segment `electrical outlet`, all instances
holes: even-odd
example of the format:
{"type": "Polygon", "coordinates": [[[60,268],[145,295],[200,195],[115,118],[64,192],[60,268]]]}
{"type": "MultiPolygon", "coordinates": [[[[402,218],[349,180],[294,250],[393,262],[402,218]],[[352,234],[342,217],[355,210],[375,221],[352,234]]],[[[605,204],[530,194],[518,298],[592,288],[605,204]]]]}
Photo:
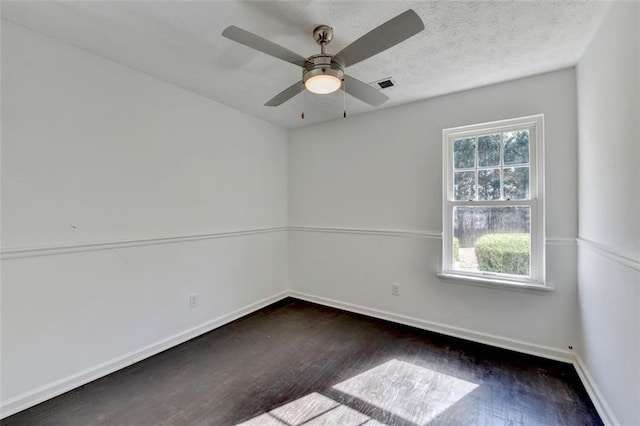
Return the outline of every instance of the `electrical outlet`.
{"type": "Polygon", "coordinates": [[[391,294],[394,296],[400,296],[400,285],[396,283],[392,283],[391,288],[391,294]]]}
{"type": "Polygon", "coordinates": [[[196,308],[198,305],[198,294],[196,293],[189,295],[189,304],[190,308],[196,308]]]}

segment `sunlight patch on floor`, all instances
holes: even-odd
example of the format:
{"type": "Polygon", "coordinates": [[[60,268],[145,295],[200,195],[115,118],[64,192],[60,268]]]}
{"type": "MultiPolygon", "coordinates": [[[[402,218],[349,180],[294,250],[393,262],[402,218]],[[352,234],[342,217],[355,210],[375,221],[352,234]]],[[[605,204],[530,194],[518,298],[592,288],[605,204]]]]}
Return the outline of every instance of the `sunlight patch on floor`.
{"type": "MultiPolygon", "coordinates": [[[[333,386],[333,389],[356,398],[361,401],[414,424],[425,425],[479,386],[476,384],[425,368],[394,359],[333,386]]],[[[332,426],[336,425],[347,426],[377,426],[383,424],[358,411],[321,394],[314,392],[255,417],[238,426],[332,426]]]]}
{"type": "Polygon", "coordinates": [[[350,395],[413,423],[424,425],[436,417],[479,386],[476,384],[428,369],[394,359],[336,385],[332,388],[350,395]]]}
{"type": "Polygon", "coordinates": [[[339,403],[318,393],[312,393],[268,412],[272,415],[290,425],[300,425],[329,411],[340,405],[339,403]]]}
{"type": "Polygon", "coordinates": [[[333,426],[337,425],[346,426],[357,426],[361,425],[372,426],[377,426],[382,424],[357,411],[339,403],[323,395],[316,393],[312,393],[242,423],[237,426],[297,426],[301,425],[310,426],[333,426]]]}

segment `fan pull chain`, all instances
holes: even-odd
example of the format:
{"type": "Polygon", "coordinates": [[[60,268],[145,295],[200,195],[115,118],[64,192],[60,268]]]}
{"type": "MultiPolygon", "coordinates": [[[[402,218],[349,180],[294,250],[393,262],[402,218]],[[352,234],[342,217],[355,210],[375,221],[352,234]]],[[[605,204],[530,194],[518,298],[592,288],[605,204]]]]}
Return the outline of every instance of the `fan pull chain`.
{"type": "Polygon", "coordinates": [[[346,83],[344,79],[343,80],[343,118],[346,118],[347,113],[346,108],[346,83]]]}
{"type": "Polygon", "coordinates": [[[302,94],[302,106],[301,119],[303,119],[304,121],[305,115],[304,111],[305,101],[304,103],[305,97],[305,90],[303,87],[302,94]]]}

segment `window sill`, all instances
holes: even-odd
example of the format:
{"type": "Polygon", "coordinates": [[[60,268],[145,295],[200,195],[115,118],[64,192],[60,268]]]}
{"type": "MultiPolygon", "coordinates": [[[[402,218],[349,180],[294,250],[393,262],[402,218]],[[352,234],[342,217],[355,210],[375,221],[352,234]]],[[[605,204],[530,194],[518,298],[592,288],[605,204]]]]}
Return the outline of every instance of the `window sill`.
{"type": "Polygon", "coordinates": [[[512,291],[531,293],[540,295],[549,293],[556,290],[552,287],[545,286],[541,283],[533,282],[529,283],[509,280],[492,277],[490,278],[477,277],[451,273],[438,273],[437,275],[441,280],[458,284],[475,286],[512,291]]]}

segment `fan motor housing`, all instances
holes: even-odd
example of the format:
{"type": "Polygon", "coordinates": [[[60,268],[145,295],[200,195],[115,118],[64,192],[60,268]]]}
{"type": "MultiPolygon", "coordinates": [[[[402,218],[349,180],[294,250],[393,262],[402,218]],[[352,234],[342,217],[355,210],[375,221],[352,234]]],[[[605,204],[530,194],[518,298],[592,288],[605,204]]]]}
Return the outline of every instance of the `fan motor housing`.
{"type": "Polygon", "coordinates": [[[344,75],[344,68],[341,63],[337,61],[329,54],[320,54],[312,56],[307,59],[308,63],[304,68],[303,73],[303,81],[305,84],[307,80],[318,75],[330,75],[342,80],[344,75]]]}

